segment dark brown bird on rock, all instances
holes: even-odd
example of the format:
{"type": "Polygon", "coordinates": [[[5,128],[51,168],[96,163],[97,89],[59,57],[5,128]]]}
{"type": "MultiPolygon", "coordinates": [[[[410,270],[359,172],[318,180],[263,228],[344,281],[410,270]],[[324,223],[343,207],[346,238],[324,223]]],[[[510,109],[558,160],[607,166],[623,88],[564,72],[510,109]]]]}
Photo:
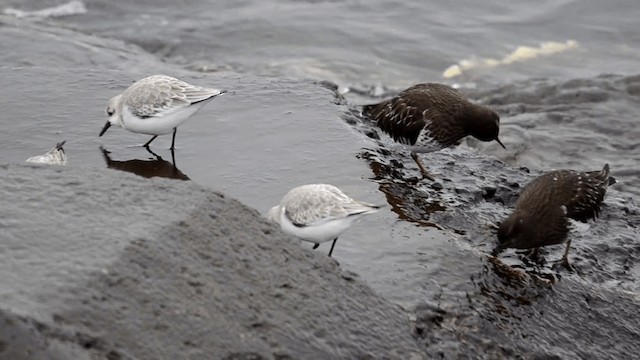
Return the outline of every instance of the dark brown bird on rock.
{"type": "MultiPolygon", "coordinates": [[[[507,248],[527,249],[559,244],[566,240],[570,229],[569,218],[584,222],[597,217],[608,186],[616,183],[615,179],[609,176],[609,167],[606,163],[601,171],[580,172],[571,170],[557,170],[542,175],[533,180],[524,188],[517,201],[513,212],[506,220],[501,223],[498,232],[499,245],[494,251],[494,255],[507,248]]],[[[561,262],[565,267],[570,268],[568,257],[571,239],[569,239],[561,262]]]]}
{"type": "Polygon", "coordinates": [[[416,84],[403,91],[393,98],[378,104],[368,105],[363,106],[363,114],[376,122],[379,127],[397,142],[405,145],[410,149],[412,157],[419,167],[424,177],[434,180],[418,157],[417,153],[426,153],[440,150],[458,144],[465,137],[470,135],[482,141],[496,141],[504,148],[498,137],[499,131],[499,116],[489,108],[471,103],[458,91],[446,85],[434,83],[416,84]]]}

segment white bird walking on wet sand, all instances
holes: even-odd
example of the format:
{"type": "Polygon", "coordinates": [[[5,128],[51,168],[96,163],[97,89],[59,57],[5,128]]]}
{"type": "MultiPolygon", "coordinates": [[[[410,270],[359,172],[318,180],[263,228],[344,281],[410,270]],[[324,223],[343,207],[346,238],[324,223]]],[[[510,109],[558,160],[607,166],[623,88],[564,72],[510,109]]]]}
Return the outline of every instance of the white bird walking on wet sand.
{"type": "Polygon", "coordinates": [[[121,94],[114,97],[110,100],[106,110],[109,119],[99,134],[101,137],[113,124],[132,132],[153,135],[151,139],[142,146],[148,148],[150,144],[157,136],[167,134],[173,131],[171,150],[174,148],[177,126],[195,113],[213,98],[227,91],[196,86],[166,75],[153,75],[135,82],[121,94]]]}
{"type": "Polygon", "coordinates": [[[380,209],[383,205],[374,205],[352,199],[335,186],[324,184],[311,184],[297,187],[288,192],[277,206],[270,209],[266,215],[267,219],[278,223],[284,232],[297,237],[305,241],[315,243],[314,250],[323,242],[333,241],[329,254],[331,257],[337,238],[354,223],[365,215],[374,213],[380,209]]]}
{"type": "Polygon", "coordinates": [[[27,159],[26,162],[43,164],[58,165],[67,165],[67,157],[63,148],[66,141],[62,141],[49,151],[42,155],[34,156],[27,159]]]}

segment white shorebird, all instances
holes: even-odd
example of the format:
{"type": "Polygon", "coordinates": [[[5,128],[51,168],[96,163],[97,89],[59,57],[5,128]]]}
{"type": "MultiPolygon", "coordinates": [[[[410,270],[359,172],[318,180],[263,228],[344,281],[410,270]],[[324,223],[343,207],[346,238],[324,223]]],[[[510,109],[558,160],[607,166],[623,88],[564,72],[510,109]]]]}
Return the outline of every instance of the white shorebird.
{"type": "Polygon", "coordinates": [[[354,223],[365,215],[376,212],[381,206],[366,203],[355,200],[344,194],[341,190],[334,186],[326,184],[311,184],[297,187],[288,192],[277,206],[270,209],[266,215],[267,219],[278,223],[284,232],[315,244],[314,249],[321,243],[333,240],[332,246],[328,255],[331,256],[338,237],[354,223]]]}
{"type": "Polygon", "coordinates": [[[63,146],[67,141],[62,141],[49,151],[42,155],[34,156],[27,159],[26,162],[43,164],[62,165],[67,165],[67,158],[63,148],[63,146]]]}
{"type": "Polygon", "coordinates": [[[121,94],[112,98],[105,110],[109,118],[99,134],[101,137],[113,124],[132,132],[153,135],[151,139],[142,146],[147,147],[158,136],[173,132],[172,144],[170,149],[174,149],[177,126],[187,119],[205,105],[207,101],[227,91],[192,85],[178,79],[164,75],[153,75],[135,82],[121,94]]]}

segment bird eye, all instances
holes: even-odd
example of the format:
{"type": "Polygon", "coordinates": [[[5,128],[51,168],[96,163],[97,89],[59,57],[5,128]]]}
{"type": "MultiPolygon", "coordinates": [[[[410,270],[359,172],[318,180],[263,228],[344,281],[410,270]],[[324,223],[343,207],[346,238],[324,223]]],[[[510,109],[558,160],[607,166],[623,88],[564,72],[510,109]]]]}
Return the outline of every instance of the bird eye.
{"type": "Polygon", "coordinates": [[[113,115],[114,114],[114,110],[110,108],[108,108],[107,107],[106,112],[109,117],[113,115]]]}

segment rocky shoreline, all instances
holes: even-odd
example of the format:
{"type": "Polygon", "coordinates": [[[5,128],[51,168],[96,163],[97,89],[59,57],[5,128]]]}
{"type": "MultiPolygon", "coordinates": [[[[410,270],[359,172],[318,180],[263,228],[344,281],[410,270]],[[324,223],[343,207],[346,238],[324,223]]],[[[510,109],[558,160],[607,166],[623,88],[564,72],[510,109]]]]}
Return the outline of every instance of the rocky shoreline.
{"type": "MultiPolygon", "coordinates": [[[[495,260],[489,256],[496,240],[496,223],[505,217],[524,185],[540,173],[523,167],[547,162],[527,147],[534,143],[542,149],[564,140],[549,135],[561,123],[566,133],[588,121],[631,115],[637,101],[639,77],[602,76],[594,80],[561,82],[541,79],[471,94],[510,119],[511,157],[506,163],[465,147],[428,154],[428,165],[439,177],[435,183],[420,180],[405,151],[394,147],[339,96],[331,98],[338,87],[329,83],[262,77],[233,73],[194,73],[163,61],[134,45],[42,22],[27,22],[0,14],[0,39],[7,49],[0,99],[8,120],[3,162],[19,162],[65,138],[69,141],[70,166],[0,165],[0,359],[424,359],[634,359],[640,352],[640,242],[640,207],[634,193],[638,175],[629,167],[623,175],[612,165],[612,175],[623,180],[608,191],[600,217],[585,233],[573,234],[572,259],[577,273],[555,271],[550,264],[561,256],[562,246],[549,248],[544,255],[549,263],[538,266],[513,250],[495,260]],[[293,182],[307,181],[328,172],[355,191],[372,184],[361,179],[372,176],[394,214],[365,237],[401,223],[411,229],[391,241],[408,237],[415,242],[395,243],[364,260],[382,266],[371,274],[349,272],[321,252],[309,251],[262,218],[261,214],[224,194],[260,198],[265,206],[293,182]],[[139,138],[108,138],[112,154],[97,143],[106,100],[130,81],[150,73],[162,72],[237,89],[237,93],[188,126],[194,146],[179,150],[180,172],[166,159],[147,160],[147,154],[126,148],[139,138]],[[397,259],[399,270],[385,280],[398,286],[376,286],[362,278],[394,272],[397,259]],[[201,184],[230,184],[223,194],[191,182],[157,178],[198,179],[201,184]],[[394,303],[381,292],[409,293],[412,305],[394,303]],[[260,151],[274,162],[264,166],[254,155],[260,151]],[[345,111],[344,121],[362,134],[363,142],[338,117],[345,111]],[[106,167],[137,173],[142,176],[102,168],[106,167]],[[246,127],[253,133],[244,143],[246,127]]],[[[631,135],[606,153],[630,163],[636,162],[631,135]]],[[[615,132],[636,131],[618,118],[615,132]]],[[[587,162],[574,147],[576,163],[587,162]]],[[[595,147],[588,154],[592,156],[602,149],[595,147]]]]}
{"type": "MultiPolygon", "coordinates": [[[[119,171],[31,165],[1,165],[2,177],[0,219],[2,233],[0,358],[7,359],[149,359],[168,358],[247,359],[303,359],[540,358],[632,358],[639,350],[636,316],[640,302],[636,288],[611,283],[620,272],[621,252],[626,251],[625,263],[633,268],[639,251],[635,242],[609,242],[611,258],[593,264],[588,252],[599,236],[575,242],[578,274],[563,273],[549,277],[543,271],[504,264],[517,261],[514,254],[503,262],[484,255],[476,241],[487,241],[490,228],[477,225],[488,218],[474,215],[494,203],[488,200],[487,190],[457,192],[458,206],[432,214],[441,226],[475,228],[439,246],[438,253],[424,255],[447,263],[434,272],[425,271],[424,301],[412,309],[402,309],[376,294],[354,274],[341,269],[334,259],[305,249],[244,204],[190,182],[144,178],[119,171]]],[[[628,221],[628,227],[615,238],[620,240],[637,233],[631,224],[639,219],[635,202],[614,192],[602,213],[597,232],[614,232],[613,227],[628,221]]],[[[512,202],[511,185],[531,175],[523,171],[505,170],[505,186],[499,185],[490,198],[506,204],[512,202]]],[[[420,187],[398,183],[388,193],[403,191],[406,200],[419,195],[420,187]]],[[[486,168],[488,160],[478,155],[475,159],[486,168]]],[[[485,181],[503,183],[483,175],[485,181]]],[[[444,152],[440,157],[456,156],[444,152]]]]}
{"type": "Polygon", "coordinates": [[[1,167],[3,207],[0,211],[0,226],[3,230],[0,305],[0,358],[7,359],[161,359],[197,358],[210,359],[280,359],[373,358],[422,359],[423,355],[412,333],[408,316],[399,307],[380,297],[352,274],[343,272],[333,259],[304,249],[253,210],[236,201],[192,183],[160,179],[146,179],[119,171],[36,166],[6,165],[1,167]]]}

